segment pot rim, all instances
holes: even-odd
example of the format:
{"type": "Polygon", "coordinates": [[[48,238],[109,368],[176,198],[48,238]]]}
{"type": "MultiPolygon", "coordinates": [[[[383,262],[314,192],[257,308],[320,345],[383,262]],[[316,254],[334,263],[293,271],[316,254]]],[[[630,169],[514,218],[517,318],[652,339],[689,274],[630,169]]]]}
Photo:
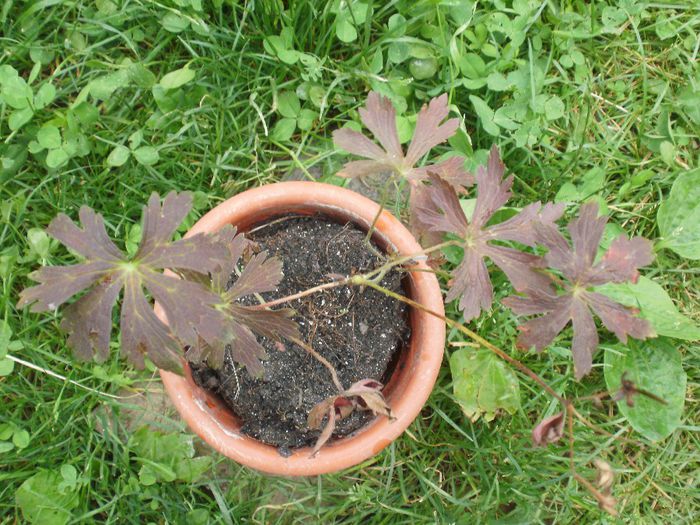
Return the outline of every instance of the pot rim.
{"type": "MultiPolygon", "coordinates": [[[[411,309],[411,335],[404,364],[395,370],[387,388],[392,391],[386,396],[396,419],[391,421],[384,417],[377,417],[356,432],[325,445],[314,458],[310,458],[311,447],[294,449],[289,457],[282,457],[276,447],[265,444],[240,432],[238,420],[219,398],[194,384],[188,366],[184,377],[160,369],[160,374],[168,394],[180,414],[191,429],[216,450],[239,463],[270,474],[290,476],[308,476],[338,471],[358,464],[375,455],[397,438],[416,418],[430,395],[441,365],[445,338],[445,324],[441,319],[416,309],[411,309]]],[[[400,221],[373,201],[351,190],[323,183],[304,181],[274,183],[248,190],[225,201],[208,212],[185,235],[216,231],[228,223],[243,230],[269,217],[297,211],[318,212],[353,222],[367,230],[376,217],[375,227],[382,242],[402,255],[417,253],[422,249],[413,236],[400,221]]],[[[410,296],[434,312],[445,315],[442,294],[436,277],[423,261],[418,261],[409,273],[410,296]]],[[[156,313],[164,322],[168,321],[156,303],[156,313]]]]}

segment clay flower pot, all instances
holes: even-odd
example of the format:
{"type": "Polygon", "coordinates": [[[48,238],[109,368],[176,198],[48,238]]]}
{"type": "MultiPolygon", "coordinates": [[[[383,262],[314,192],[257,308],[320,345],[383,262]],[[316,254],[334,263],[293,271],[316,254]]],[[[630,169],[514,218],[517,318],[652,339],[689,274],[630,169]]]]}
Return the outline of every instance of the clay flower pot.
{"type": "MultiPolygon", "coordinates": [[[[355,465],[378,453],[400,435],[419,414],[432,389],[441,365],[445,336],[445,325],[440,319],[412,308],[410,314],[411,338],[383,392],[397,419],[390,421],[381,415],[353,434],[330,442],[314,457],[310,458],[311,448],[295,449],[290,457],[282,457],[275,447],[264,444],[240,432],[240,423],[235,414],[216,396],[196,386],[187,367],[185,377],[164,371],[160,373],[168,394],[185,421],[201,438],[221,453],[242,464],[266,473],[288,476],[309,476],[338,471],[355,465]]],[[[193,226],[188,235],[215,231],[230,223],[243,232],[269,218],[290,213],[312,214],[319,212],[342,221],[351,221],[363,229],[368,229],[379,210],[378,204],[350,190],[316,182],[283,182],[252,189],[227,200],[210,211],[193,226]]],[[[422,249],[405,226],[387,211],[383,211],[377,221],[375,239],[380,245],[391,246],[404,255],[418,252],[422,249]]],[[[407,279],[411,297],[433,311],[444,314],[444,307],[440,287],[434,274],[427,271],[413,271],[407,279]]],[[[422,262],[416,265],[416,270],[429,270],[422,262]]]]}

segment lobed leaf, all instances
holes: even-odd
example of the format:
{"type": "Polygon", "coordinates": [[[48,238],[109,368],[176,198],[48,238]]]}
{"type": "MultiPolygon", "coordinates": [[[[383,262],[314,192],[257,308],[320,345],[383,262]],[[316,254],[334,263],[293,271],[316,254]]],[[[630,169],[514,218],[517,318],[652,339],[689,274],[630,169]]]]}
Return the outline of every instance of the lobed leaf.
{"type": "Polygon", "coordinates": [[[156,193],[152,194],[143,212],[143,234],[137,253],[133,258],[120,251],[108,236],[102,216],[84,205],[79,211],[81,228],[65,215],[59,214],[48,227],[48,233],[65,245],[85,258],[85,262],[70,266],[42,268],[31,277],[40,284],[21,291],[18,307],[31,305],[32,311],[53,310],[81,291],[88,291],[68,307],[61,325],[69,334],[68,343],[79,359],[97,358],[100,362],[108,357],[113,308],[122,289],[123,295],[120,324],[122,353],[137,367],[143,367],[145,354],[160,368],[175,371],[181,370],[182,344],[194,344],[200,336],[213,339],[224,329],[220,314],[214,309],[219,297],[199,284],[164,275],[161,270],[166,268],[202,273],[210,272],[226,263],[227,250],[214,235],[201,234],[174,242],[169,240],[190,209],[192,202],[191,194],[170,192],[162,202],[156,193]],[[166,327],[155,315],[151,303],[144,293],[144,288],[161,304],[169,323],[166,327]]]}
{"type": "MultiPolygon", "coordinates": [[[[418,115],[414,134],[405,155],[399,137],[396,121],[396,112],[390,100],[373,91],[368,95],[365,107],[358,110],[363,123],[376,139],[379,145],[361,133],[347,128],[333,131],[334,144],[339,148],[368,160],[351,161],[345,164],[339,175],[351,178],[377,175],[388,172],[409,181],[410,185],[409,207],[410,215],[414,215],[416,198],[413,193],[420,191],[423,181],[427,180],[431,174],[443,180],[454,187],[456,191],[461,192],[465,186],[473,184],[473,176],[464,169],[464,157],[455,156],[441,162],[420,167],[415,166],[433,147],[444,142],[456,132],[460,121],[455,118],[443,122],[449,113],[447,95],[443,94],[422,107],[418,115]]],[[[421,227],[416,221],[411,220],[411,225],[421,227]]]]}
{"type": "Polygon", "coordinates": [[[246,241],[243,235],[239,235],[234,228],[227,228],[219,233],[219,238],[226,246],[229,254],[228,261],[211,274],[211,286],[218,297],[217,313],[220,317],[223,328],[223,337],[212,331],[210,337],[200,331],[203,341],[195,342],[188,353],[188,359],[195,363],[206,361],[212,368],[220,368],[223,364],[226,345],[230,344],[232,358],[246,367],[249,373],[255,377],[261,376],[264,370],[261,362],[266,356],[265,350],[256,338],[256,334],[278,342],[284,339],[294,340],[301,337],[296,324],[291,318],[294,312],[288,308],[270,310],[244,304],[240,301],[248,296],[274,290],[279,284],[283,276],[281,259],[270,257],[264,252],[252,256],[238,274],[238,268],[246,247],[246,241]]]}
{"type": "Polygon", "coordinates": [[[521,333],[518,339],[518,346],[527,349],[534,347],[539,351],[547,347],[571,320],[573,327],[572,351],[576,378],[579,379],[591,371],[593,355],[597,349],[599,340],[593,314],[597,314],[604,326],[614,333],[620,341],[627,342],[627,335],[639,339],[656,336],[648,321],[636,316],[637,311],[624,306],[599,293],[592,291],[591,287],[607,283],[617,283],[637,280],[639,267],[652,262],[651,242],[639,236],[629,240],[622,236],[614,240],[599,262],[594,262],[608,217],[598,217],[598,206],[594,202],[582,205],[579,217],[571,221],[568,228],[572,241],[572,247],[552,224],[539,223],[534,226],[539,242],[550,250],[545,257],[546,264],[560,271],[566,279],[561,292],[554,296],[548,282],[545,287],[533,281],[526,291],[526,297],[511,296],[502,301],[518,314],[527,315],[544,314],[519,326],[521,333]]]}
{"type": "Polygon", "coordinates": [[[555,229],[554,221],[563,214],[563,206],[547,204],[543,206],[538,202],[528,206],[509,219],[498,224],[487,225],[495,212],[507,202],[511,195],[512,176],[503,180],[504,168],[498,150],[495,146],[491,151],[487,166],[478,168],[476,177],[478,194],[471,220],[468,220],[455,190],[449,183],[435,176],[431,176],[430,185],[417,200],[416,223],[430,233],[442,233],[457,236],[464,253],[463,260],[453,272],[446,300],[451,301],[459,298],[459,307],[463,312],[465,321],[469,321],[491,307],[493,299],[493,289],[485,260],[489,258],[504,272],[516,290],[521,291],[530,288],[550,288],[550,279],[537,269],[544,266],[541,257],[512,248],[490,243],[494,241],[513,241],[530,246],[536,245],[535,225],[539,224],[542,228],[555,229]]]}

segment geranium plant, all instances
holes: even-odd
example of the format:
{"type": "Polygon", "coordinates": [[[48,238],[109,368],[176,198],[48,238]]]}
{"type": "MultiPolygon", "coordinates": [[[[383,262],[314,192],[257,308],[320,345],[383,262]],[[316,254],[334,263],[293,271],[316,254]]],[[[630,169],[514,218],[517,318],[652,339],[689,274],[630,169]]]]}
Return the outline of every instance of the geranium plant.
{"type": "MultiPolygon", "coordinates": [[[[391,417],[377,380],[367,379],[349,386],[340,384],[332,366],[301,338],[288,307],[273,308],[330,286],[369,285],[381,290],[377,276],[416,257],[431,257],[437,267],[448,264],[439,255],[449,246],[462,251],[461,261],[450,269],[446,302],[456,301],[462,318],[444,320],[529,375],[562,403],[568,417],[572,417],[571,402],[550,389],[539,377],[513,357],[470,331],[466,325],[493,307],[494,295],[490,274],[500,269],[511,283],[515,293],[501,302],[519,315],[541,315],[521,324],[517,345],[523,349],[545,350],[570,321],[574,329],[571,348],[577,380],[590,372],[598,343],[598,332],[592,312],[625,344],[629,336],[641,340],[655,335],[650,322],[637,316],[637,311],[594,290],[605,283],[636,282],[639,268],[648,265],[653,259],[651,242],[643,238],[620,235],[599,258],[598,251],[606,220],[594,203],[585,203],[567,225],[570,242],[556,223],[566,211],[563,204],[532,202],[502,221],[499,212],[512,197],[513,176],[505,177],[505,167],[495,146],[491,150],[486,165],[469,174],[463,157],[452,156],[438,163],[423,159],[432,148],[446,141],[459,128],[459,118],[446,119],[449,113],[446,94],[432,100],[418,112],[413,138],[405,153],[397,132],[395,110],[388,99],[371,92],[359,117],[379,143],[346,127],[332,133],[336,146],[364,160],[351,160],[339,172],[346,177],[389,176],[410,186],[406,219],[424,244],[424,251],[405,258],[389,257],[382,266],[362,275],[330,276],[328,282],[285,298],[260,304],[258,294],[275,289],[282,279],[282,265],[279,259],[248,250],[246,238],[228,226],[219,232],[172,240],[176,229],[191,209],[190,193],[170,193],[162,200],[154,193],[143,210],[143,238],[136,254],[128,257],[109,238],[102,217],[86,205],[79,211],[80,227],[62,213],[50,223],[47,232],[84,260],[72,266],[43,267],[30,276],[39,283],[22,291],[18,306],[29,306],[36,312],[54,310],[79,294],[84,294],[66,307],[61,327],[68,332],[68,343],[78,358],[102,361],[108,357],[113,307],[122,294],[120,324],[121,352],[137,367],[143,367],[145,356],[160,368],[181,373],[184,358],[216,368],[223,366],[226,345],[231,345],[231,356],[253,375],[262,374],[265,352],[255,335],[298,343],[328,368],[339,392],[317,405],[308,416],[309,428],[322,428],[314,453],[331,437],[336,422],[358,408],[391,417]],[[461,199],[475,182],[474,209],[467,213],[461,199]],[[153,299],[160,304],[169,322],[165,324],[153,313],[153,299]]],[[[532,433],[536,445],[557,441],[563,433],[564,413],[545,419],[532,433]]],[[[396,294],[389,294],[418,308],[424,307],[396,294]]],[[[635,386],[627,381],[626,399],[635,386]]]]}

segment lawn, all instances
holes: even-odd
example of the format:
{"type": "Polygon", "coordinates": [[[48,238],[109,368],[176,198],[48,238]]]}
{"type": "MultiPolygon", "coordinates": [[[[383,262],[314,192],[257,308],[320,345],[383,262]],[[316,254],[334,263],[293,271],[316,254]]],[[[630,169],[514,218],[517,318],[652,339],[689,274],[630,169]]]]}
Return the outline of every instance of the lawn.
{"type": "MultiPolygon", "coordinates": [[[[0,324],[0,523],[388,523],[694,523],[700,514],[698,384],[700,330],[698,220],[686,222],[690,242],[679,248],[656,215],[680,177],[692,182],[676,188],[670,207],[688,209],[700,217],[697,186],[700,157],[700,10],[690,2],[512,0],[401,0],[388,2],[183,0],[5,1],[0,6],[0,324]],[[132,254],[140,237],[141,209],[151,192],[194,191],[194,207],[180,233],[215,204],[250,187],[290,178],[347,184],[335,174],[350,157],[334,149],[331,132],[349,123],[359,129],[358,111],[371,89],[389,97],[397,108],[399,136],[408,139],[422,103],[447,92],[452,116],[462,117],[460,130],[438,153],[451,149],[467,157],[471,169],[483,163],[495,143],[514,179],[514,208],[536,200],[568,202],[567,217],[584,201],[596,200],[624,232],[654,239],[655,261],[642,272],[664,288],[645,293],[642,314],[666,313],[655,330],[666,338],[628,346],[642,356],[662,346],[682,363],[638,362],[659,390],[679,387],[662,365],[688,379],[674,407],[648,404],[650,415],[634,415],[621,404],[580,401],[575,406],[591,425],[575,423],[574,464],[581,477],[595,484],[597,458],[612,466],[617,519],[600,509],[595,497],[570,474],[567,439],[544,448],[533,448],[530,436],[536,422],[557,412],[557,402],[530,378],[499,362],[495,374],[518,385],[520,403],[469,420],[457,404],[448,358],[472,343],[455,330],[449,331],[443,368],[430,400],[409,431],[374,458],[345,472],[308,479],[275,479],[244,468],[210,450],[172,417],[153,366],[139,372],[121,361],[115,336],[112,357],[102,364],[75,361],[59,328],[61,313],[36,314],[16,307],[19,291],[30,284],[29,274],[41,264],[69,264],[74,257],[43,231],[59,211],[75,219],[80,205],[88,204],[104,216],[109,233],[132,254]],[[682,406],[682,415],[660,440],[644,425],[682,406]],[[53,507],[51,517],[36,515],[38,501],[53,507]],[[174,473],[174,465],[188,465],[187,474],[174,473]]],[[[517,319],[497,301],[512,292],[505,278],[494,276],[495,306],[468,327],[531,368],[559,393],[570,398],[590,396],[607,389],[604,368],[621,350],[614,336],[603,329],[592,373],[578,382],[573,375],[570,328],[541,355],[516,349],[517,319]]],[[[461,313],[450,303],[447,315],[458,321],[461,313]]]]}

